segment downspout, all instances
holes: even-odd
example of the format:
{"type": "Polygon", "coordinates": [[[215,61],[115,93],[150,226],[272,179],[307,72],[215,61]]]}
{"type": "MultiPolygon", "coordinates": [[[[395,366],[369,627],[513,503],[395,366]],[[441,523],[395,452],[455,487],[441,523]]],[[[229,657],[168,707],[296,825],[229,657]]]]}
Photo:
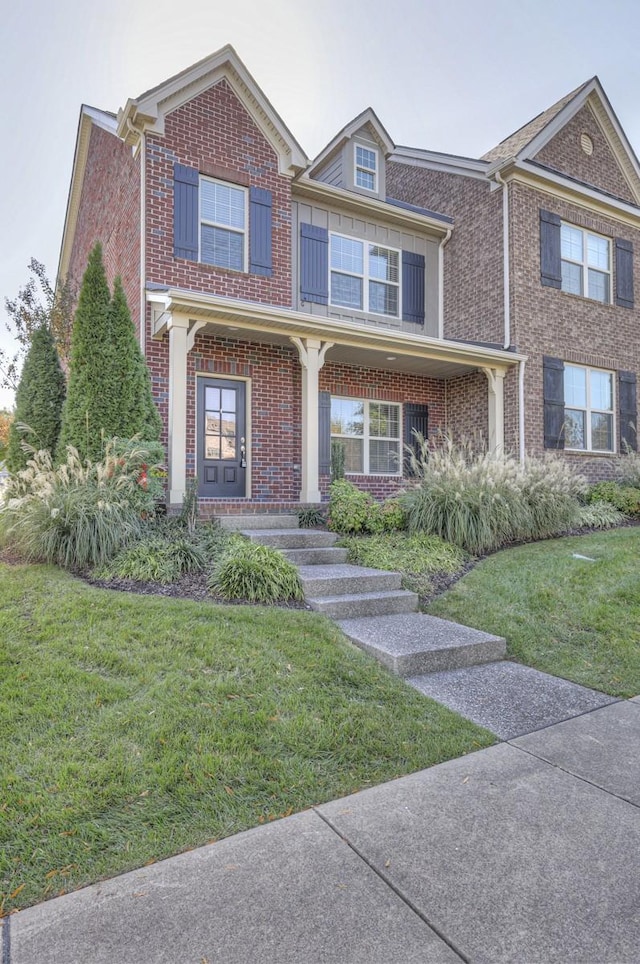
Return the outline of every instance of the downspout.
{"type": "Polygon", "coordinates": [[[524,464],[526,455],[525,450],[525,413],[524,409],[525,395],[525,390],[524,379],[526,360],[522,359],[519,363],[519,387],[518,401],[519,417],[518,434],[520,463],[524,464]]]}
{"type": "Polygon", "coordinates": [[[145,257],[146,237],[145,212],[146,156],[146,144],[144,134],[132,124],[131,119],[127,116],[126,121],[129,132],[138,138],[140,162],[140,261],[139,266],[140,286],[139,323],[139,340],[141,352],[145,355],[146,341],[146,308],[145,285],[146,261],[145,257]]]}
{"type": "Polygon", "coordinates": [[[438,285],[439,289],[438,296],[438,338],[444,339],[444,248],[450,239],[452,232],[452,228],[448,228],[445,236],[441,240],[439,244],[438,269],[438,285]]]}
{"type": "Polygon", "coordinates": [[[504,324],[504,338],[503,349],[508,350],[511,345],[510,302],[510,270],[509,247],[509,209],[508,186],[497,169],[491,174],[502,188],[503,226],[503,302],[504,324]]]}

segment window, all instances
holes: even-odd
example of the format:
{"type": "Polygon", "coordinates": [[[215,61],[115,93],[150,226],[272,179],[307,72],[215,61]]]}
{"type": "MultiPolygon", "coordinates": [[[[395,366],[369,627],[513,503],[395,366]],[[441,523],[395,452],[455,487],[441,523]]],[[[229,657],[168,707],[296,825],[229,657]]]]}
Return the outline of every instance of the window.
{"type": "Polygon", "coordinates": [[[246,261],[246,190],[206,178],[200,178],[200,260],[205,263],[244,272],[246,261]]]}
{"type": "Polygon", "coordinates": [[[374,192],[377,191],[377,151],[365,148],[355,144],[355,186],[374,192]]]}
{"type": "Polygon", "coordinates": [[[611,372],[568,364],[564,365],[564,405],[565,446],[567,449],[610,452],[614,451],[613,376],[611,372]]]}
{"type": "Polygon", "coordinates": [[[396,475],[401,473],[400,442],[400,408],[398,404],[331,397],[331,438],[340,440],[344,444],[345,458],[345,472],[349,474],[396,475]]]}
{"type": "Polygon", "coordinates": [[[561,287],[563,291],[584,296],[608,304],[610,300],[611,261],[610,254],[610,241],[606,238],[587,232],[568,224],[562,223],[561,228],[561,287]]]}
{"type": "Polygon", "coordinates": [[[351,238],[332,234],[330,238],[330,300],[333,305],[395,317],[400,315],[400,251],[371,244],[351,238]]]}

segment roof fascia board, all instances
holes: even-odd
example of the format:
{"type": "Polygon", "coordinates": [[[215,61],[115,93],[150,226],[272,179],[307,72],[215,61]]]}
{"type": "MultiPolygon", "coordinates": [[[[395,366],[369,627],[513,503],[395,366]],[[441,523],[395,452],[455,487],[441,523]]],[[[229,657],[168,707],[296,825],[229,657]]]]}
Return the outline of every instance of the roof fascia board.
{"type": "Polygon", "coordinates": [[[386,158],[394,151],[395,146],[388,133],[371,107],[368,107],[341,129],[338,133],[312,161],[306,173],[309,177],[320,167],[336,152],[363,127],[369,125],[373,130],[376,143],[386,158]]]}
{"type": "Polygon", "coordinates": [[[481,179],[486,179],[490,164],[486,161],[449,155],[418,149],[402,147],[397,147],[388,160],[412,166],[422,167],[426,169],[481,179]]]}
{"type": "Polygon", "coordinates": [[[228,45],[216,53],[136,99],[129,99],[118,115],[118,135],[133,146],[135,140],[147,131],[163,135],[165,116],[186,103],[223,79],[227,80],[238,98],[278,155],[280,173],[290,177],[307,167],[309,160],[293,135],[257,84],[232,47],[228,45]]]}
{"type": "Polygon", "coordinates": [[[523,146],[516,156],[519,161],[534,157],[573,117],[584,105],[590,93],[596,88],[597,78],[593,78],[588,84],[579,91],[574,98],[559,111],[555,115],[534,137],[523,146]]]}
{"type": "Polygon", "coordinates": [[[597,210],[605,216],[613,217],[638,229],[640,220],[640,207],[607,196],[598,191],[576,183],[561,175],[541,168],[526,161],[514,161],[510,170],[501,170],[502,177],[506,180],[517,180],[536,187],[556,196],[590,210],[597,210]]]}
{"type": "Polygon", "coordinates": [[[525,360],[527,356],[498,349],[484,349],[473,345],[398,332],[394,330],[385,331],[366,326],[313,316],[302,312],[189,291],[170,287],[166,292],[147,292],[147,299],[169,312],[187,313],[208,311],[226,318],[233,316],[243,319],[258,329],[278,331],[287,330],[298,332],[304,336],[316,335],[321,328],[323,338],[339,338],[341,344],[365,345],[372,348],[401,350],[455,363],[494,367],[505,370],[519,362],[525,360]]]}
{"type": "Polygon", "coordinates": [[[315,199],[328,204],[334,204],[358,213],[365,217],[378,216],[401,226],[413,225],[423,231],[427,229],[441,236],[446,235],[453,223],[453,219],[442,220],[430,217],[371,198],[328,185],[324,182],[314,180],[304,177],[296,180],[292,186],[293,200],[298,196],[315,199]]]}

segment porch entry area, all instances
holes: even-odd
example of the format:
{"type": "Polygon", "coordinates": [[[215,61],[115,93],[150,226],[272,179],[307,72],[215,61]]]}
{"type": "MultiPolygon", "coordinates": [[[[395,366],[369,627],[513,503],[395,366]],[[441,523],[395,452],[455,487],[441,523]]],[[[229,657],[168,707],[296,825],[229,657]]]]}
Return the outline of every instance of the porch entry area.
{"type": "Polygon", "coordinates": [[[199,480],[198,493],[200,497],[219,498],[244,498],[246,494],[247,438],[246,382],[235,380],[199,377],[197,391],[197,475],[199,480]]]}

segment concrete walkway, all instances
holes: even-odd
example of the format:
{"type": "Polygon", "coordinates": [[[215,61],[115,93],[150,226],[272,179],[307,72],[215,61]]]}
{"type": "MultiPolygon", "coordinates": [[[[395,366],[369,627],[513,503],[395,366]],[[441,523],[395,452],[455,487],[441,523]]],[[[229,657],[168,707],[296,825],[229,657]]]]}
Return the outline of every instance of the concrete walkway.
{"type": "Polygon", "coordinates": [[[640,953],[640,698],[616,702],[472,754],[30,908],[3,921],[3,964],[376,964],[474,961],[486,964],[636,964],[640,953]]]}

